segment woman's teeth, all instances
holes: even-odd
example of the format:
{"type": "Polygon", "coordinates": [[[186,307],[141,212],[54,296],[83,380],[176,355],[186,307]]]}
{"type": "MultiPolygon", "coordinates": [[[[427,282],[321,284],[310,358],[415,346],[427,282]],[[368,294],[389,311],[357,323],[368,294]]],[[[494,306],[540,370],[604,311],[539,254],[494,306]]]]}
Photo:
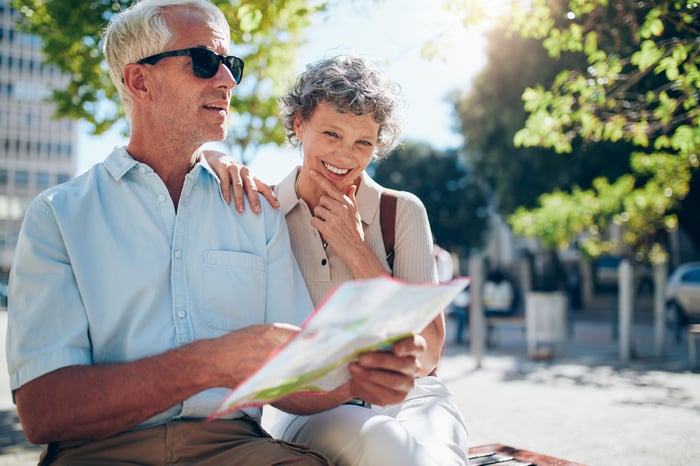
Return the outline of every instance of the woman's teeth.
{"type": "Polygon", "coordinates": [[[346,174],[351,170],[349,169],[342,169],[331,165],[325,162],[323,162],[324,167],[329,171],[337,175],[341,176],[346,174]]]}

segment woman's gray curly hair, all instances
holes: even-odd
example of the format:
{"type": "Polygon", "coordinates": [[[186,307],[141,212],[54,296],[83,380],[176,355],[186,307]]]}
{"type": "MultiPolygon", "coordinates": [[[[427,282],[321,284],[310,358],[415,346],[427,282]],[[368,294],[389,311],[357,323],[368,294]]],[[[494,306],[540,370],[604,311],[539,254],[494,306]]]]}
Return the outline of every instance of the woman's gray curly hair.
{"type": "Polygon", "coordinates": [[[294,119],[298,114],[303,120],[307,120],[320,102],[329,102],[338,112],[359,115],[371,115],[375,122],[379,124],[379,132],[374,156],[383,157],[398,145],[401,132],[401,124],[400,107],[403,103],[400,94],[400,86],[389,80],[381,69],[371,62],[361,57],[345,56],[336,56],[323,59],[307,65],[306,70],[298,76],[295,84],[286,96],[279,100],[280,111],[287,140],[295,147],[300,144],[294,130],[294,119]]]}

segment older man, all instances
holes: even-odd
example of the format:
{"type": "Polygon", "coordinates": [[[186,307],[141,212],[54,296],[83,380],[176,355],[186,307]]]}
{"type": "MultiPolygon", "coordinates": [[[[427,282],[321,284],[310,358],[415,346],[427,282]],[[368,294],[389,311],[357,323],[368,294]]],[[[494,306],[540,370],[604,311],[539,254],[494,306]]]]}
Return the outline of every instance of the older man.
{"type": "MultiPolygon", "coordinates": [[[[105,51],[111,74],[131,121],[132,135],[126,148],[116,148],[104,161],[76,179],[39,195],[29,206],[18,241],[11,277],[8,329],[8,361],[11,384],[23,428],[30,442],[47,444],[42,464],[329,464],[323,456],[302,446],[273,440],[259,427],[259,409],[237,411],[221,421],[203,422],[230,389],[254,372],[269,355],[296,334],[299,328],[284,323],[299,322],[312,305],[291,251],[284,217],[264,202],[260,214],[238,213],[223,200],[215,175],[200,155],[201,145],[225,137],[231,93],[242,77],[243,60],[229,55],[230,31],[223,14],[207,0],[143,0],[113,18],[105,33],[105,51]]],[[[396,398],[397,389],[409,392],[426,344],[420,336],[400,341],[393,354],[368,353],[351,366],[353,395],[379,404],[396,398]]],[[[306,413],[325,409],[329,403],[322,397],[292,397],[276,404],[287,411],[306,413]]]]}

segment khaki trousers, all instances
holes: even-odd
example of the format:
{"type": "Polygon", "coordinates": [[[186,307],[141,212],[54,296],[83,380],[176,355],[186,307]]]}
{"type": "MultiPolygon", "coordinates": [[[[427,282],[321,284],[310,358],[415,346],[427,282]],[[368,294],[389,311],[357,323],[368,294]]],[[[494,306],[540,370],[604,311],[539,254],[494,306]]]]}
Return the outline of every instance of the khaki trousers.
{"type": "Polygon", "coordinates": [[[245,417],[232,420],[218,420],[207,422],[200,420],[175,421],[149,428],[121,433],[107,439],[90,442],[58,442],[49,444],[41,457],[39,465],[186,465],[209,466],[235,465],[256,466],[285,465],[333,465],[325,457],[304,445],[275,440],[252,418],[245,417]]]}

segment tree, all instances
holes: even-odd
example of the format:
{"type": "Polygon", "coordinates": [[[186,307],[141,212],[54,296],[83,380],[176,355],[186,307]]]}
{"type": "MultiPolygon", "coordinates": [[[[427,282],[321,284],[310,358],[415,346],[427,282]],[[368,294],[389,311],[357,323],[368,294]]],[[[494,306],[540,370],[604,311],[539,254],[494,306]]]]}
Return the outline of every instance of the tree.
{"type": "MultiPolygon", "coordinates": [[[[638,259],[665,260],[665,252],[660,233],[678,228],[677,208],[688,208],[684,199],[698,199],[688,195],[692,178],[698,176],[700,136],[698,116],[699,60],[700,5],[694,0],[532,0],[509,2],[502,23],[507,30],[522,37],[541,40],[550,57],[558,58],[575,53],[585,60],[585,68],[564,68],[550,85],[538,85],[528,88],[523,95],[528,116],[525,126],[515,134],[516,146],[549,148],[561,153],[570,153],[578,147],[594,142],[629,143],[636,149],[630,158],[629,174],[613,180],[597,179],[591,189],[576,189],[556,194],[557,202],[542,197],[539,211],[521,210],[510,219],[517,233],[544,231],[547,225],[527,230],[524,226],[552,216],[543,214],[549,205],[552,215],[562,215],[561,228],[571,228],[564,232],[565,244],[582,236],[586,239],[583,250],[593,256],[620,244],[606,244],[608,226],[615,223],[623,232],[623,243],[632,249],[638,259]],[[589,222],[583,224],[565,216],[571,209],[558,209],[562,201],[582,205],[588,198],[593,205],[589,222]]],[[[445,0],[445,7],[466,26],[472,26],[485,18],[485,3],[465,0],[445,0]]],[[[694,220],[696,231],[700,230],[698,220],[694,220]]]]}
{"type": "Polygon", "coordinates": [[[586,70],[567,69],[560,72],[549,89],[542,86],[530,87],[523,96],[528,117],[525,127],[515,135],[516,145],[549,147],[559,152],[570,152],[577,141],[626,141],[637,148],[630,158],[630,173],[613,181],[598,179],[591,190],[577,190],[541,198],[541,206],[534,210],[521,209],[511,219],[516,232],[528,234],[543,230],[554,214],[563,233],[559,239],[560,245],[583,235],[583,251],[594,256],[619,246],[607,241],[607,227],[613,223],[621,228],[623,243],[631,247],[637,258],[655,261],[667,260],[660,232],[678,229],[678,218],[675,212],[688,194],[692,176],[698,176],[700,141],[700,111],[698,105],[700,46],[696,39],[700,34],[700,5],[694,1],[570,0],[551,1],[535,0],[527,14],[512,15],[512,27],[527,37],[541,38],[550,56],[557,57],[563,52],[578,53],[586,57],[586,70]],[[580,213],[575,206],[586,209],[586,222],[580,222],[580,213]]]}
{"type": "MultiPolygon", "coordinates": [[[[281,0],[273,2],[262,0],[214,0],[224,13],[231,27],[234,45],[232,52],[244,58],[246,65],[243,81],[232,99],[232,129],[226,143],[239,151],[240,159],[246,161],[259,144],[284,142],[284,136],[277,120],[276,97],[290,84],[297,49],[301,44],[303,31],[310,23],[312,15],[325,9],[326,4],[302,0],[281,0]]],[[[116,104],[119,99],[106,71],[103,57],[99,49],[102,31],[111,17],[131,4],[131,0],[97,0],[89,2],[78,0],[12,0],[12,6],[21,13],[20,27],[26,32],[39,36],[42,40],[46,63],[55,66],[70,77],[67,87],[55,89],[52,98],[57,104],[56,116],[83,119],[92,124],[95,134],[103,133],[124,116],[116,104]]]]}
{"type": "Polygon", "coordinates": [[[437,243],[445,248],[466,256],[470,249],[482,247],[486,229],[487,215],[487,202],[484,190],[462,160],[457,151],[452,149],[440,152],[423,143],[409,143],[399,146],[390,156],[375,161],[369,168],[374,179],[385,187],[408,191],[418,196],[426,207],[432,231],[437,243]]]}
{"type": "Polygon", "coordinates": [[[473,166],[475,175],[486,181],[492,191],[496,209],[505,216],[511,215],[518,206],[534,207],[540,194],[557,189],[570,189],[575,185],[588,187],[597,175],[618,176],[628,170],[629,145],[602,143],[575,148],[571,154],[559,155],[553,150],[539,147],[516,147],[513,141],[515,133],[525,125],[528,116],[522,107],[522,95],[526,88],[540,83],[551,84],[558,72],[567,67],[582,68],[586,63],[578,57],[569,55],[561,60],[554,60],[547,55],[540,40],[523,38],[518,35],[508,35],[503,27],[496,27],[487,33],[487,64],[474,80],[465,97],[457,96],[454,100],[462,132],[465,137],[465,156],[473,166]]]}

